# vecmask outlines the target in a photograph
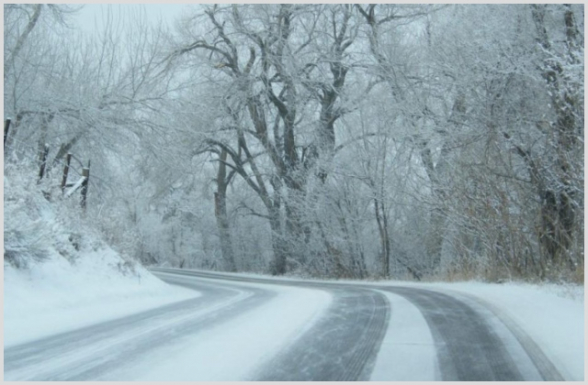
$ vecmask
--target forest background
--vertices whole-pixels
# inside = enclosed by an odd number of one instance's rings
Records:
[[[123,21],[108,14],[98,34],[87,35],[71,23],[79,7],[71,5],[4,4],[4,112],[5,120],[4,159],[5,209],[33,207],[26,202],[40,196],[79,229],[91,229],[131,261],[177,267],[340,278],[451,279],[584,281],[584,5],[500,5],[286,4],[197,5],[189,8],[172,26],[150,23],[143,12]],[[43,259],[29,247],[42,241],[43,229],[17,214],[5,217],[5,261],[23,267],[29,259]],[[59,184],[70,152],[69,182],[77,181],[86,167],[90,172],[86,209],[81,209],[77,192],[67,197]],[[74,226],[68,240],[74,247],[85,238]]]

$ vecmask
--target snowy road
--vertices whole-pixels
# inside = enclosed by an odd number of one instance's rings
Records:
[[[273,292],[250,287],[246,288],[236,285],[229,287],[210,284],[203,284],[191,279],[189,285],[179,278],[171,281],[177,284],[188,286],[203,294],[199,297],[119,319],[111,321],[12,347],[5,350],[5,380],[86,380],[98,378],[108,372],[129,364],[129,360],[140,356],[145,352],[159,347],[181,336],[202,331],[242,312],[250,310],[274,296]]]
[[[5,380],[314,380],[563,380],[558,371],[527,334],[496,310],[466,296],[418,288],[372,284],[328,283],[250,277],[201,272],[157,269],[156,274],[165,281],[197,290],[201,296],[116,320],[5,348],[4,355]]]

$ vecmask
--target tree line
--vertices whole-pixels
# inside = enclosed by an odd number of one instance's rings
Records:
[[[110,14],[101,32],[88,36],[75,31],[71,22],[77,10],[69,5],[5,5],[4,110],[13,120],[6,140],[5,163],[36,163],[46,142],[54,149],[47,172],[60,169],[72,147],[92,154],[93,178],[88,215],[108,240],[122,251],[146,263],[223,270],[356,278],[381,277],[422,279],[449,278],[583,280],[583,180],[584,74],[583,5],[478,5],[256,4],[191,6],[172,28],[150,24],[141,12],[120,23]]]

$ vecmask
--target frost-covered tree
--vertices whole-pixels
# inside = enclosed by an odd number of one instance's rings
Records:
[[[187,24],[184,40],[175,51],[173,57],[181,59],[197,54],[199,64],[203,56],[208,58],[209,67],[217,85],[223,84],[226,93],[217,96],[218,104],[224,108],[215,128],[205,140],[207,151],[219,154],[227,153],[227,161],[222,162],[241,177],[258,196],[264,205],[272,233],[274,257],[272,272],[283,275],[288,265],[303,266],[307,263],[312,226],[306,217],[309,209],[309,187],[313,178],[324,182],[328,176],[335,146],[335,122],[352,108],[351,100],[363,94],[353,95],[347,91],[346,80],[360,60],[350,48],[358,35],[358,13],[351,6],[318,6],[278,5],[214,6],[206,9],[203,14],[191,20],[201,20],[211,27],[203,34],[198,23]]]
[[[123,28],[107,14],[105,27],[97,36],[80,36],[67,26],[68,7],[40,5],[5,5],[5,111],[14,120],[6,150],[8,162],[38,162],[38,154],[49,144],[48,178],[38,186],[54,198],[64,156],[72,151],[82,163],[92,158],[89,216],[112,243],[143,262],[212,269],[362,278],[368,276],[423,278],[451,274],[497,279],[507,277],[571,278],[583,267],[583,7],[579,5],[308,5],[197,5],[177,23],[175,32],[151,27],[138,14]]]

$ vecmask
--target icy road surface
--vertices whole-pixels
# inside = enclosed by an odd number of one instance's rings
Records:
[[[315,282],[252,277],[158,268],[154,273],[165,281],[196,290],[200,293],[198,297],[111,321],[4,348],[4,380],[140,380],[144,381],[219,380],[346,380],[483,380],[563,380],[562,375],[540,348],[522,328],[495,308],[463,294],[405,286]]]

